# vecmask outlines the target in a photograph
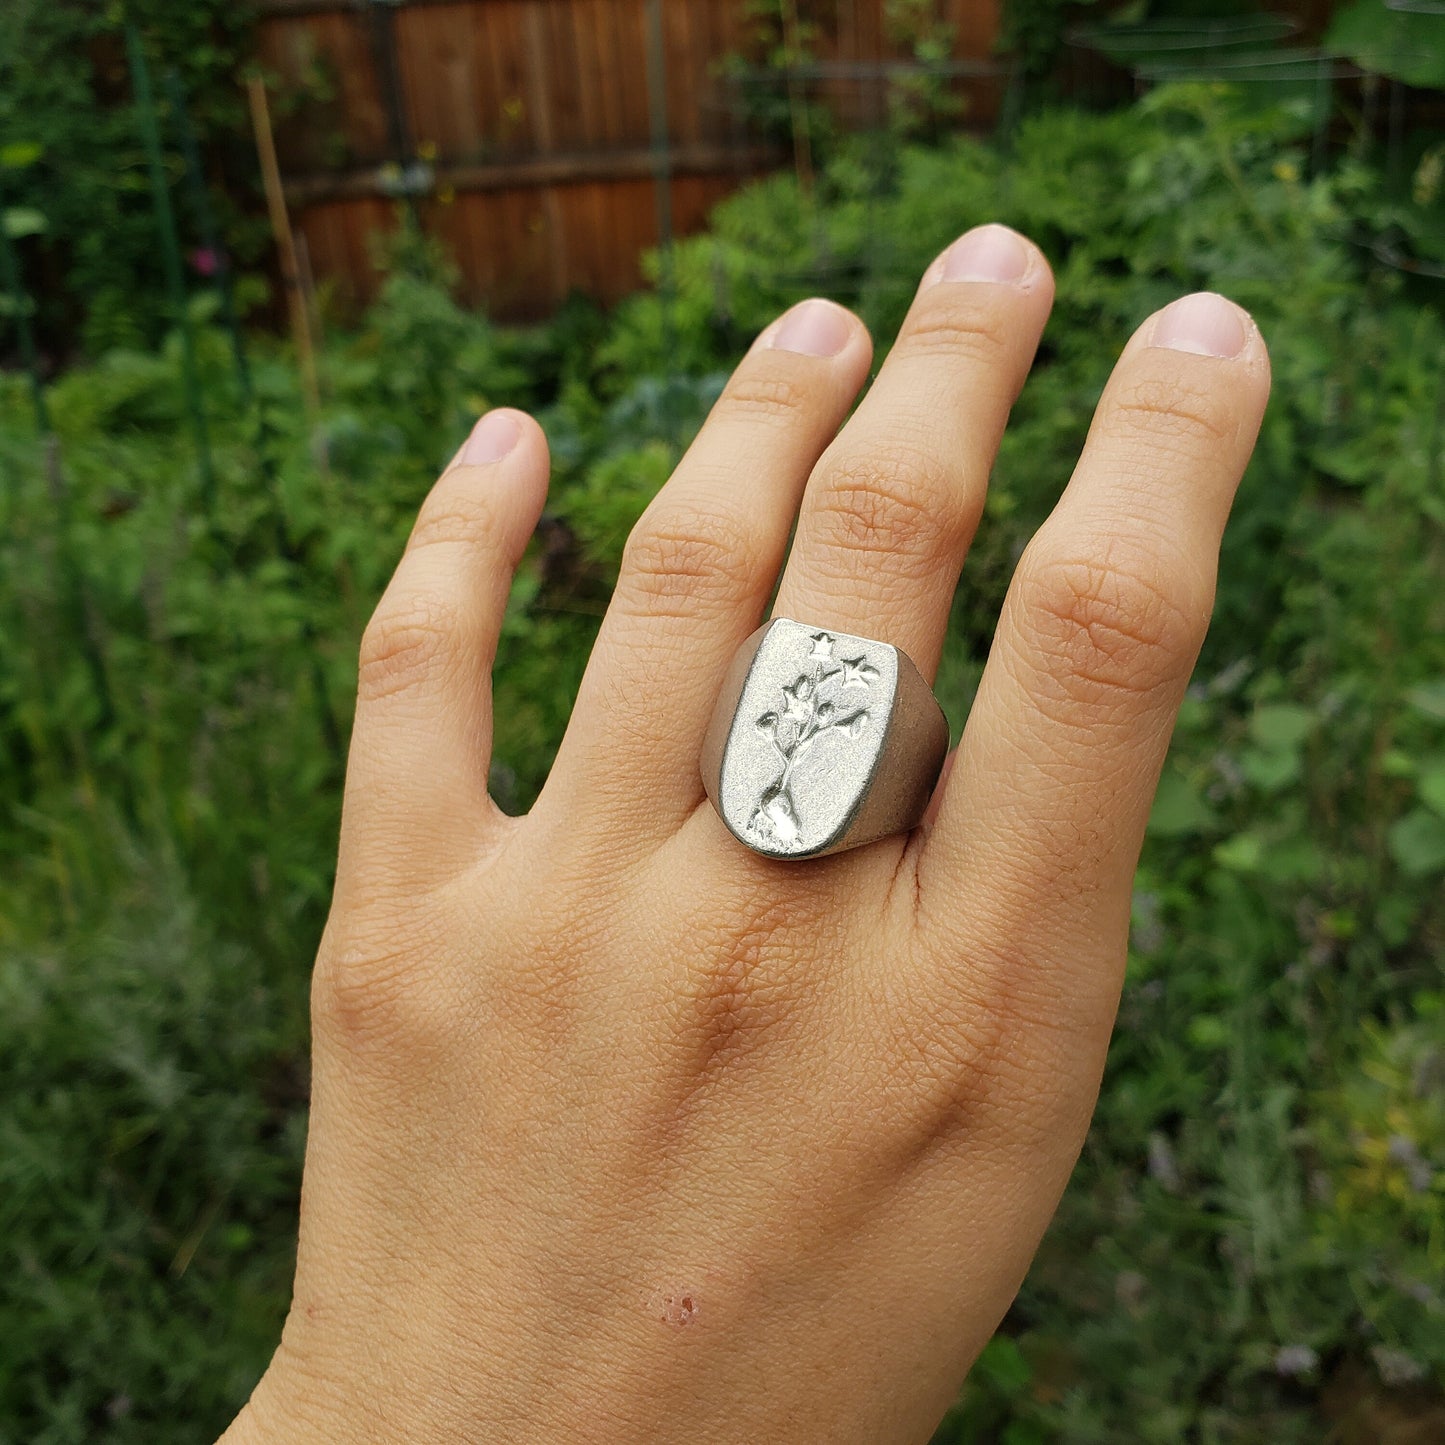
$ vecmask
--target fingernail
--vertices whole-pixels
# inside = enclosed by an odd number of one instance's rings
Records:
[[[471,466],[495,463],[509,454],[519,439],[521,430],[517,417],[506,411],[491,411],[479,420],[462,448],[458,459],[460,464]]]
[[[1246,329],[1241,310],[1221,296],[1208,292],[1194,294],[1176,300],[1159,313],[1150,342],[1152,346],[1219,358],[1231,358],[1239,355],[1246,342]]]
[[[1008,227],[990,223],[971,230],[954,242],[945,255],[940,279],[952,282],[964,281],[1006,283],[1020,281],[1029,268],[1030,253],[1022,238]]]
[[[853,330],[848,315],[842,308],[820,298],[815,298],[800,303],[788,312],[769,344],[772,348],[815,357],[828,357],[839,354],[848,343]]]

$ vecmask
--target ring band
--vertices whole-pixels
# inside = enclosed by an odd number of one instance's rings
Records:
[[[776,617],[748,636],[730,665],[700,753],[702,780],[715,809],[732,835],[757,853],[776,858],[814,857],[851,848],[915,827],[925,811],[946,754],[949,726],[939,703],[911,658],[891,644]]]

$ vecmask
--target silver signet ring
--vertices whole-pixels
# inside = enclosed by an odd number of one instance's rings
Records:
[[[701,750],[701,773],[706,792],[729,832],[752,850],[776,858],[814,857],[851,848],[915,827],[925,811],[946,754],[949,730],[942,708],[911,658],[891,644],[775,617],[742,643],[729,669]]]

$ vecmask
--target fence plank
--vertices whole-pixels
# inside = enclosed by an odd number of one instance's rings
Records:
[[[385,72],[372,41],[371,7],[360,0],[257,0],[259,58],[278,81],[277,145],[291,203],[317,273],[339,297],[366,299],[378,283],[368,234],[391,223],[401,180],[430,190],[414,198],[419,217],[457,256],[465,294],[508,314],[537,314],[577,285],[609,300],[638,283],[639,250],[655,243],[654,170],[646,82],[646,0],[389,0],[399,125],[423,166],[401,170],[414,157],[395,154]],[[742,0],[668,0],[663,9],[671,195],[678,235],[698,228],[710,206],[767,160],[734,91],[718,77],[720,62],[747,42],[749,25]],[[885,36],[884,0],[836,0],[834,23],[819,39],[820,78],[809,82],[850,123],[876,123],[885,109],[886,81],[875,73],[878,62],[898,55]],[[938,0],[938,13],[957,29],[956,59],[985,62],[996,31],[999,0]],[[973,122],[992,114],[995,86],[964,78]]]

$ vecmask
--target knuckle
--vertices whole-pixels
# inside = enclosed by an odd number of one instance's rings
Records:
[[[411,926],[399,921],[357,930],[320,952],[312,980],[311,1003],[313,1026],[319,1036],[356,1054],[411,1058],[443,1052],[458,1034],[454,1001],[444,998]]]
[[[409,548],[418,549],[440,543],[457,543],[500,553],[504,550],[499,519],[493,509],[485,504],[474,494],[459,496],[439,487],[423,504],[410,535]]]
[[[683,600],[689,613],[729,606],[752,589],[760,572],[759,546],[742,518],[721,508],[695,505],[685,510],[673,507],[642,518],[633,529],[624,548],[617,590],[624,600],[649,613],[659,612],[658,604]]]
[[[1152,443],[1168,443],[1193,452],[1232,439],[1236,432],[1235,408],[1228,396],[1215,389],[1191,383],[1182,377],[1138,376],[1123,383],[1107,405],[1107,418],[1120,430],[1146,438]]]
[[[358,692],[363,701],[375,701],[409,689],[447,665],[455,651],[461,622],[461,610],[453,597],[437,592],[416,592],[399,599],[382,599],[363,633],[359,657]]]
[[[1020,621],[1026,642],[1070,694],[1112,692],[1150,695],[1181,682],[1190,671],[1207,627],[1210,603],[1188,582],[1184,568],[1170,573],[1159,559],[1120,555],[1117,546],[1096,557],[1027,555],[1021,564]]]
[[[816,391],[800,377],[775,371],[768,374],[745,367],[735,374],[720,397],[714,416],[720,412],[730,420],[773,419],[790,420],[811,406],[815,400]]]
[[[1000,302],[958,295],[959,287],[932,287],[910,318],[901,341],[906,350],[923,357],[943,355],[955,361],[961,358],[975,364],[989,374],[1011,355],[1014,342],[1014,328],[1008,307]]]
[[[816,521],[823,542],[842,549],[889,555],[892,566],[925,566],[961,547],[971,523],[956,494],[958,489],[940,460],[927,452],[895,449],[875,455],[838,457],[830,466],[817,503]]]

